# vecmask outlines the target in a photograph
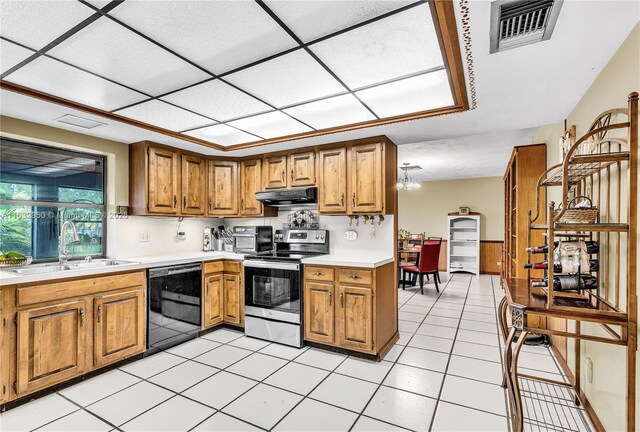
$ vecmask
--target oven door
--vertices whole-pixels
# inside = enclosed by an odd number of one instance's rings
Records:
[[[244,264],[245,278],[245,315],[260,317],[295,323],[300,323],[301,302],[301,272],[299,263],[290,263],[246,260]]]

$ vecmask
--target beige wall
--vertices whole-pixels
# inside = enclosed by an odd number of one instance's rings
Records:
[[[634,29],[572,111],[567,118],[567,125],[576,125],[578,138],[586,132],[597,115],[605,110],[616,107],[626,107],[628,94],[634,91],[640,91],[640,23]],[[581,358],[590,357],[594,366],[593,383],[588,383],[585,376],[582,377],[583,389],[606,430],[616,431],[625,429],[625,401],[626,397],[625,370],[625,348],[602,344],[582,342]],[[563,124],[541,126],[533,138],[532,143],[547,142],[548,165],[558,163],[558,141],[563,129]],[[587,325],[588,331],[595,334],[607,336],[599,326]],[[553,191],[549,198],[557,200],[559,196],[558,191]],[[574,368],[573,356],[569,355],[569,367]],[[573,353],[573,343],[570,339],[568,353]],[[640,412],[640,403],[638,405],[636,412]],[[586,369],[583,363],[582,372]]]
[[[482,178],[423,182],[421,190],[405,191],[400,191],[398,195],[399,208],[398,215],[398,225],[414,233],[424,232],[429,236],[436,236],[447,237],[447,216],[449,212],[455,212],[462,206],[470,207],[471,211],[481,213],[481,240],[503,240],[504,223],[503,182],[501,177],[488,177]]]

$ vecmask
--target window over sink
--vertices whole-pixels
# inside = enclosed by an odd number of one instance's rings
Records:
[[[54,260],[58,258],[60,226],[69,219],[75,223],[80,240],[74,243],[67,237],[68,252],[71,257],[104,257],[106,250],[106,157],[42,145],[1,137],[0,142],[0,253],[13,251],[32,256],[35,261]]]

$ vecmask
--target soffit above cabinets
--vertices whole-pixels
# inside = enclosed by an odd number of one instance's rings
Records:
[[[52,23],[40,12],[29,15],[29,7],[14,7],[6,14],[3,1],[1,40],[9,55],[2,60],[2,86],[6,89],[92,113],[116,121],[224,151],[243,148],[465,110],[468,106],[453,2],[383,0],[379,1],[186,1],[76,2],[62,0],[55,2],[39,2],[52,18]]]

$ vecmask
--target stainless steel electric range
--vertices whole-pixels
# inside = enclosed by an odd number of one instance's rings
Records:
[[[275,231],[274,240],[274,250],[245,256],[244,266],[245,278],[245,335],[293,346],[301,347],[303,343],[303,288],[302,284],[303,274],[302,259],[329,253],[329,234],[328,230],[312,229],[284,229]]]

